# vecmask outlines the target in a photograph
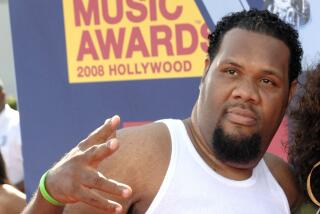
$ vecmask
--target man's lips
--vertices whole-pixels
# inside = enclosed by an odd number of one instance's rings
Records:
[[[227,119],[232,122],[240,125],[247,126],[252,126],[256,125],[257,121],[257,117],[255,113],[253,111],[239,107],[231,107],[227,109]]]

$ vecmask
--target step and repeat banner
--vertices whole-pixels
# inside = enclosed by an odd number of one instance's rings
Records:
[[[206,55],[208,30],[214,30],[215,24],[221,17],[229,12],[252,8],[268,9],[294,25],[300,30],[307,59],[312,60],[319,48],[317,43],[312,42],[312,38],[320,38],[320,18],[314,10],[320,8],[319,1],[253,1],[237,0],[225,2],[214,0],[185,0],[181,1],[159,0],[36,0],[21,1],[13,0],[9,2],[10,10],[17,84],[23,146],[26,192],[29,198],[37,187],[39,179],[43,172],[96,127],[103,123],[105,119],[117,113],[122,117],[122,127],[141,124],[163,118],[185,118],[189,116],[198,93],[198,87],[204,68],[204,62]],[[279,145],[287,139],[287,126],[285,120],[271,147],[276,154],[285,155]]]

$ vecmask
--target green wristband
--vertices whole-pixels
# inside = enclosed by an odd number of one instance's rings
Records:
[[[52,204],[56,206],[64,206],[64,204],[58,201],[51,196],[49,194],[46,189],[45,185],[46,179],[47,176],[49,171],[48,171],[46,172],[42,175],[42,176],[40,180],[39,187],[41,194],[45,200]]]

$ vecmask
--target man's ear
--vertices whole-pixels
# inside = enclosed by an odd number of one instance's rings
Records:
[[[289,98],[289,104],[290,102],[294,95],[295,95],[298,82],[297,79],[295,80],[293,80],[290,85]]]
[[[211,62],[209,58],[206,58],[204,62],[205,66],[204,64],[204,72],[202,77],[201,82],[203,82],[207,75]]]

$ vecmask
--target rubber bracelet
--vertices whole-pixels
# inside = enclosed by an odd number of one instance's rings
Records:
[[[58,201],[51,196],[50,195],[47,191],[45,185],[46,179],[49,171],[48,171],[46,172],[42,175],[42,176],[40,180],[39,187],[41,194],[46,201],[56,206],[64,206],[64,204]]]

